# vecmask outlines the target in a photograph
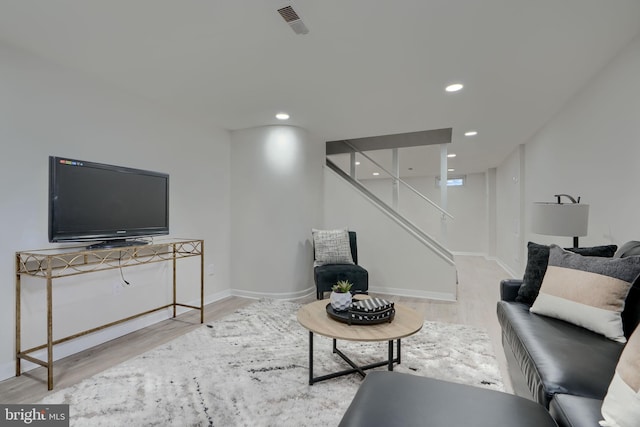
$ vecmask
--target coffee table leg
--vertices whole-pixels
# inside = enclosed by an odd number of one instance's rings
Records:
[[[314,382],[313,378],[313,332],[309,330],[309,385],[313,385]]]
[[[363,379],[366,375],[364,371],[367,370],[387,365],[389,371],[393,371],[393,367],[394,363],[400,363],[400,356],[401,348],[400,339],[397,340],[397,358],[394,359],[394,340],[388,340],[388,358],[386,361],[382,361],[362,366],[357,365],[348,357],[337,348],[337,340],[333,338],[333,352],[340,356],[345,362],[351,366],[351,369],[341,371],[320,376],[316,378],[313,375],[313,332],[309,331],[309,385],[312,385],[317,382],[354,373],[359,373]]]
[[[401,341],[399,338],[397,341],[397,357],[394,361],[393,354],[393,340],[388,341],[388,369],[389,371],[393,371],[393,365],[395,361],[398,364],[402,363],[401,362]]]

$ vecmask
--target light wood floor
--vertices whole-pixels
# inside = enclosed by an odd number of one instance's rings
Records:
[[[457,256],[456,261],[459,281],[458,290],[458,301],[454,303],[413,298],[394,297],[393,300],[413,308],[424,314],[426,320],[465,324],[485,329],[491,338],[507,391],[512,391],[506,368],[506,362],[501,344],[501,333],[495,312],[499,294],[499,281],[509,275],[495,263],[481,257],[467,256]],[[55,391],[70,386],[82,380],[185,334],[200,326],[198,313],[187,313],[177,318],[167,320],[55,362],[54,371]],[[33,403],[48,395],[45,368],[37,368],[20,376],[0,382],[0,403]],[[205,306],[205,322],[212,322],[240,308],[251,304],[254,300],[237,297],[231,297]],[[308,302],[315,300],[315,294],[299,301]]]

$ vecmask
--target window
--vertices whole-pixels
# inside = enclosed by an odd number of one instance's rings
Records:
[[[453,177],[448,177],[447,182],[447,186],[464,186],[466,176],[451,176]],[[436,177],[435,181],[436,187],[440,187],[440,177]]]

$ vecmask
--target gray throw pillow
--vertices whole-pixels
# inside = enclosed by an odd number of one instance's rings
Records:
[[[519,289],[516,301],[525,303],[529,305],[533,304],[538,294],[546,271],[549,258],[549,246],[538,244],[530,241],[527,246],[528,252],[527,263],[523,278],[523,283]],[[599,246],[582,248],[567,248],[565,249],[584,256],[613,257],[617,249],[616,245]]]
[[[625,304],[625,300],[632,284],[640,274],[640,257],[611,258],[595,257],[586,257],[564,250],[556,245],[551,245],[548,267],[538,296],[530,309],[531,312],[560,319],[603,335],[608,338],[622,343],[626,342],[621,315]]]

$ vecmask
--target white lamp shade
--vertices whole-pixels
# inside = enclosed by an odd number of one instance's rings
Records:
[[[560,236],[586,236],[588,231],[588,219],[589,205],[574,203],[567,204],[553,203],[534,203],[532,211],[531,231],[537,234]]]

